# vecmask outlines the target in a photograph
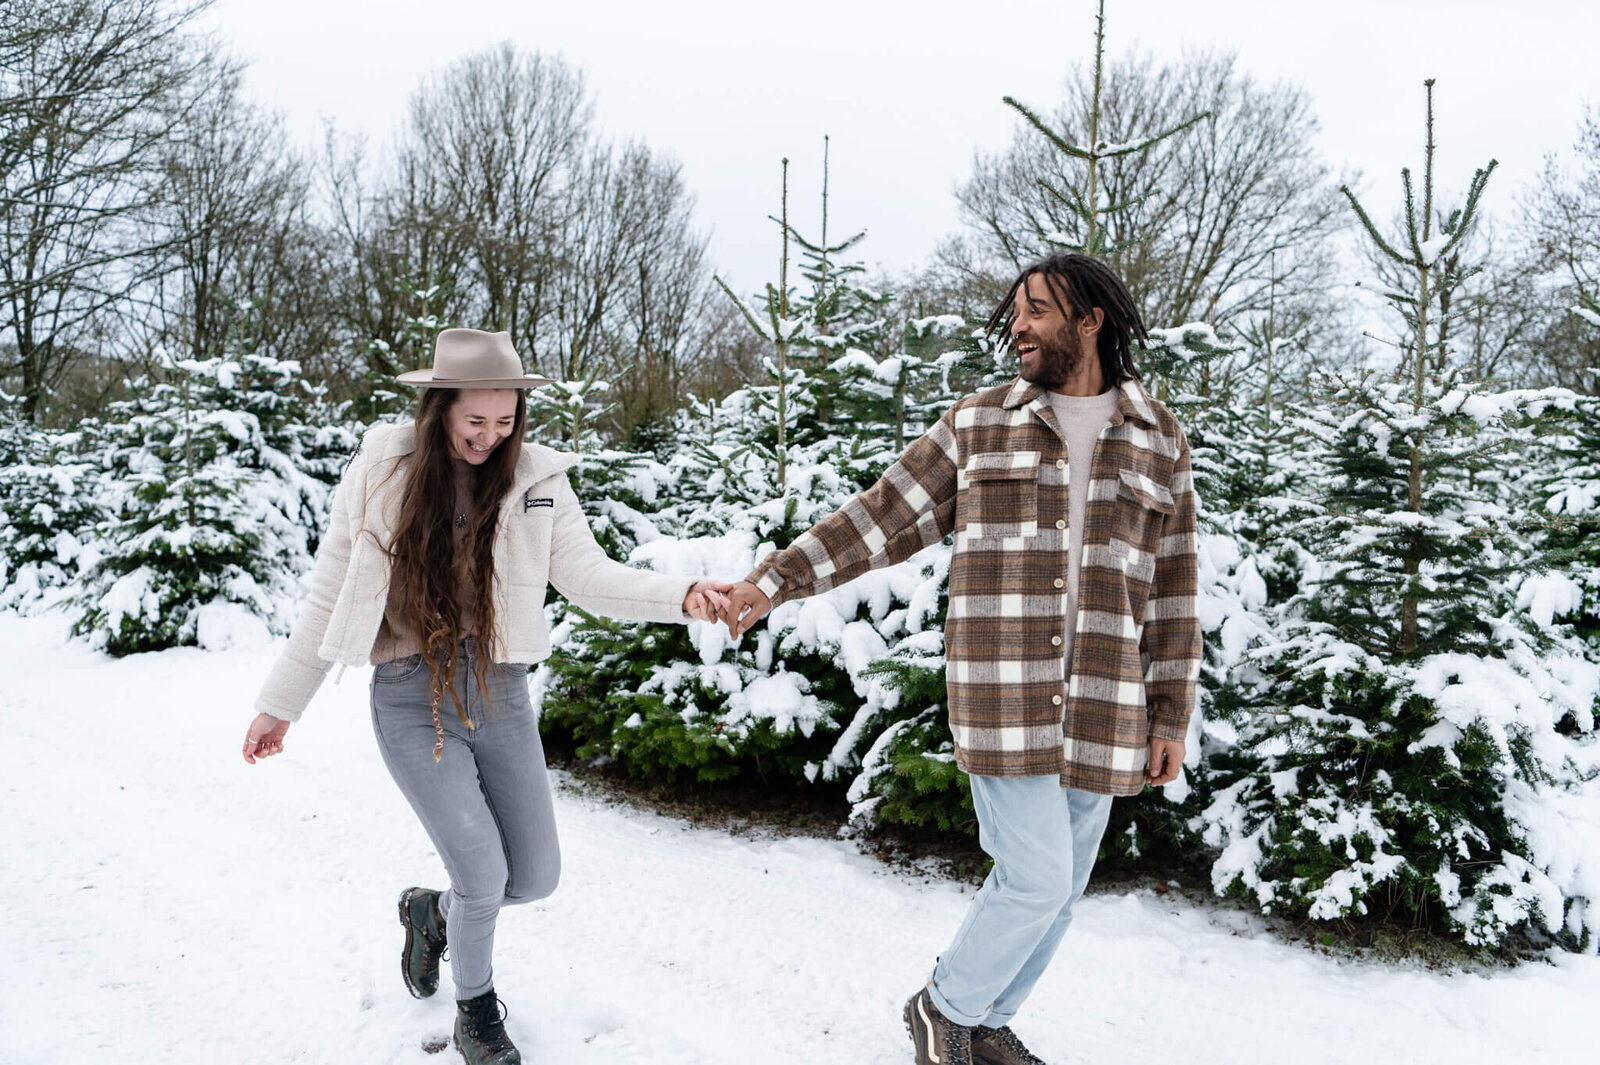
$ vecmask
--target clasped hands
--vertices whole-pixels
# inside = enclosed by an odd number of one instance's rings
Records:
[[[708,579],[700,581],[691,587],[683,603],[684,612],[694,619],[706,622],[720,621],[726,625],[731,636],[736,639],[751,628],[770,611],[772,605],[769,597],[750,581],[728,582]]]

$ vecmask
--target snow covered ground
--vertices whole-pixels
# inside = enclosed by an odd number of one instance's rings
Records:
[[[115,1063],[440,1063],[423,1045],[447,1040],[453,1013],[448,993],[417,1003],[401,986],[395,897],[405,885],[441,881],[436,857],[380,764],[367,721],[365,670],[325,687],[279,757],[250,768],[237,751],[273,647],[215,653],[182,650],[112,661],[65,642],[61,621],[0,615],[0,821],[5,825],[0,856],[0,1061],[8,1065]],[[496,960],[496,985],[510,1006],[510,1031],[530,1063],[899,1063],[911,1060],[898,1012],[960,920],[972,889],[889,870],[840,841],[743,839],[564,792],[557,796],[565,880],[551,900],[503,913]],[[1591,1010],[1600,998],[1600,958],[1567,956],[1495,975],[1447,975],[1334,962],[1254,935],[1242,917],[1150,895],[1088,897],[1063,948],[1015,1027],[1051,1062],[1316,1065],[1341,1062],[1574,1063],[1595,1061]]]

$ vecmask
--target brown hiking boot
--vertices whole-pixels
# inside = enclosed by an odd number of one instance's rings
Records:
[[[456,1001],[458,1010],[453,1035],[454,1045],[469,1065],[521,1065],[522,1059],[519,1051],[510,1041],[504,1027],[505,1014],[493,988],[474,999]]]
[[[1048,1065],[1043,1060],[1029,1050],[1008,1026],[997,1028],[978,1026],[972,1029],[971,1044],[972,1055],[975,1065]]]
[[[439,892],[418,887],[412,887],[403,892],[399,901],[399,916],[406,933],[402,956],[402,976],[411,995],[420,999],[432,996],[438,988],[440,960],[446,947],[445,922],[438,908]]]
[[[971,1048],[972,1028],[954,1023],[943,1016],[932,1001],[928,991],[926,987],[911,998],[904,1007],[903,1018],[916,1048],[916,1065],[972,1065]]]

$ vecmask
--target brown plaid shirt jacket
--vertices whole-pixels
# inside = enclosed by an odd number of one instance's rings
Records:
[[[874,484],[759,566],[749,576],[775,604],[829,590],[876,566],[894,564],[954,533],[945,639],[949,719],[959,767],[971,774],[998,776],[1058,774],[1063,786],[1122,796],[1142,790],[1150,737],[1184,740],[1202,653],[1197,603],[1196,508],[1188,442],[1170,412],[1131,380],[1119,386],[1118,406],[1094,451],[1084,530],[1072,674],[1066,678],[1060,638],[1065,630],[1069,473],[1066,441],[1043,390],[1020,379],[959,401]]]

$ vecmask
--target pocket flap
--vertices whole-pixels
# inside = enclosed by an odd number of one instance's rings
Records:
[[[977,453],[970,456],[962,471],[964,479],[972,481],[1037,479],[1041,455],[1039,451]]]
[[[1174,500],[1169,489],[1155,482],[1148,477],[1129,470],[1120,470],[1119,475],[1121,483],[1120,491],[1131,496],[1150,509],[1169,514],[1174,512],[1175,508]]]

